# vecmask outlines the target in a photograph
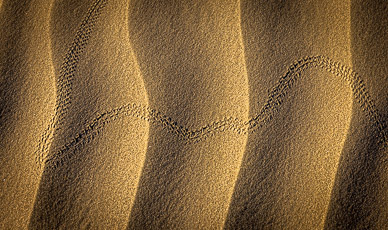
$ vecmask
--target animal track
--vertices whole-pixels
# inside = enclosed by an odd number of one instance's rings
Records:
[[[320,68],[344,79],[351,87],[355,97],[372,122],[378,133],[378,143],[386,145],[387,139],[387,127],[378,112],[366,89],[364,84],[359,75],[349,68],[322,56],[306,57],[296,62],[288,68],[288,70],[280,79],[275,87],[270,91],[268,100],[257,115],[246,121],[231,117],[216,121],[199,129],[191,130],[180,125],[171,118],[155,110],[141,105],[133,104],[128,104],[100,114],[70,141],[47,159],[46,164],[57,167],[67,159],[71,159],[71,154],[68,150],[80,143],[88,142],[103,129],[105,125],[120,118],[127,117],[135,117],[151,123],[160,125],[164,128],[178,136],[187,143],[200,141],[209,136],[226,130],[230,130],[239,134],[245,134],[250,131],[252,132],[270,121],[278,110],[289,90],[295,81],[300,77],[302,72],[311,67]]]
[[[54,116],[51,118],[48,126],[45,130],[39,143],[38,149],[35,154],[36,160],[39,166],[43,163],[44,154],[48,152],[52,141],[54,137],[54,133],[62,123],[65,114],[71,101],[71,86],[73,78],[79,62],[79,57],[86,46],[93,28],[101,11],[104,7],[106,3],[106,0],[96,0],[89,9],[84,19],[81,23],[77,31],[74,39],[68,51],[65,56],[63,64],[61,65],[59,78],[56,84],[57,94],[56,101],[56,105],[53,112]]]
[[[200,141],[209,136],[228,130],[241,134],[245,134],[253,131],[261,127],[272,119],[278,110],[289,90],[300,76],[303,71],[309,68],[319,68],[327,71],[341,78],[347,82],[352,90],[354,98],[358,101],[361,107],[366,113],[376,130],[378,135],[378,143],[382,144],[383,148],[387,146],[387,125],[378,112],[360,76],[349,68],[341,64],[323,56],[306,57],[297,61],[289,67],[287,71],[269,93],[268,99],[258,114],[246,121],[231,117],[216,121],[199,129],[191,130],[180,125],[171,118],[155,110],[141,105],[133,104],[128,104],[111,110],[98,115],[90,122],[74,137],[66,144],[61,147],[54,153],[47,157],[51,143],[55,134],[61,127],[64,117],[71,102],[71,90],[72,80],[76,71],[79,61],[81,55],[88,42],[91,33],[101,11],[105,5],[106,0],[97,0],[90,8],[85,18],[80,25],[72,44],[64,59],[57,84],[57,92],[56,105],[53,116],[39,143],[38,149],[36,153],[38,165],[41,165],[46,160],[47,165],[56,167],[72,156],[68,150],[76,146],[81,143],[86,143],[92,140],[103,128],[107,124],[120,118],[127,117],[136,117],[145,121],[159,125],[183,139],[187,143]]]

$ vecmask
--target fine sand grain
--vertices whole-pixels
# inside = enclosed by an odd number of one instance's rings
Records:
[[[218,1],[81,0],[0,0],[0,229],[388,229],[388,66],[388,2],[369,0],[323,1],[313,0],[291,1],[234,0]]]

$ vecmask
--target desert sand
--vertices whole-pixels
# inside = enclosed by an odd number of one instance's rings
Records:
[[[236,1],[56,0],[0,0],[0,229],[388,229],[388,2],[368,0]]]

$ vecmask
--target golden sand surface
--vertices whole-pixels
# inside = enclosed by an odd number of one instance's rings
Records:
[[[388,48],[388,1],[350,0],[253,1],[249,0],[203,1],[89,0],[0,0],[0,229],[388,229]]]

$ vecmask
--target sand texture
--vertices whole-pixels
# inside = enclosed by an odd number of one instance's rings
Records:
[[[162,1],[140,0],[0,0],[0,229],[388,229],[388,1],[362,0],[310,0],[292,1],[234,0]]]

